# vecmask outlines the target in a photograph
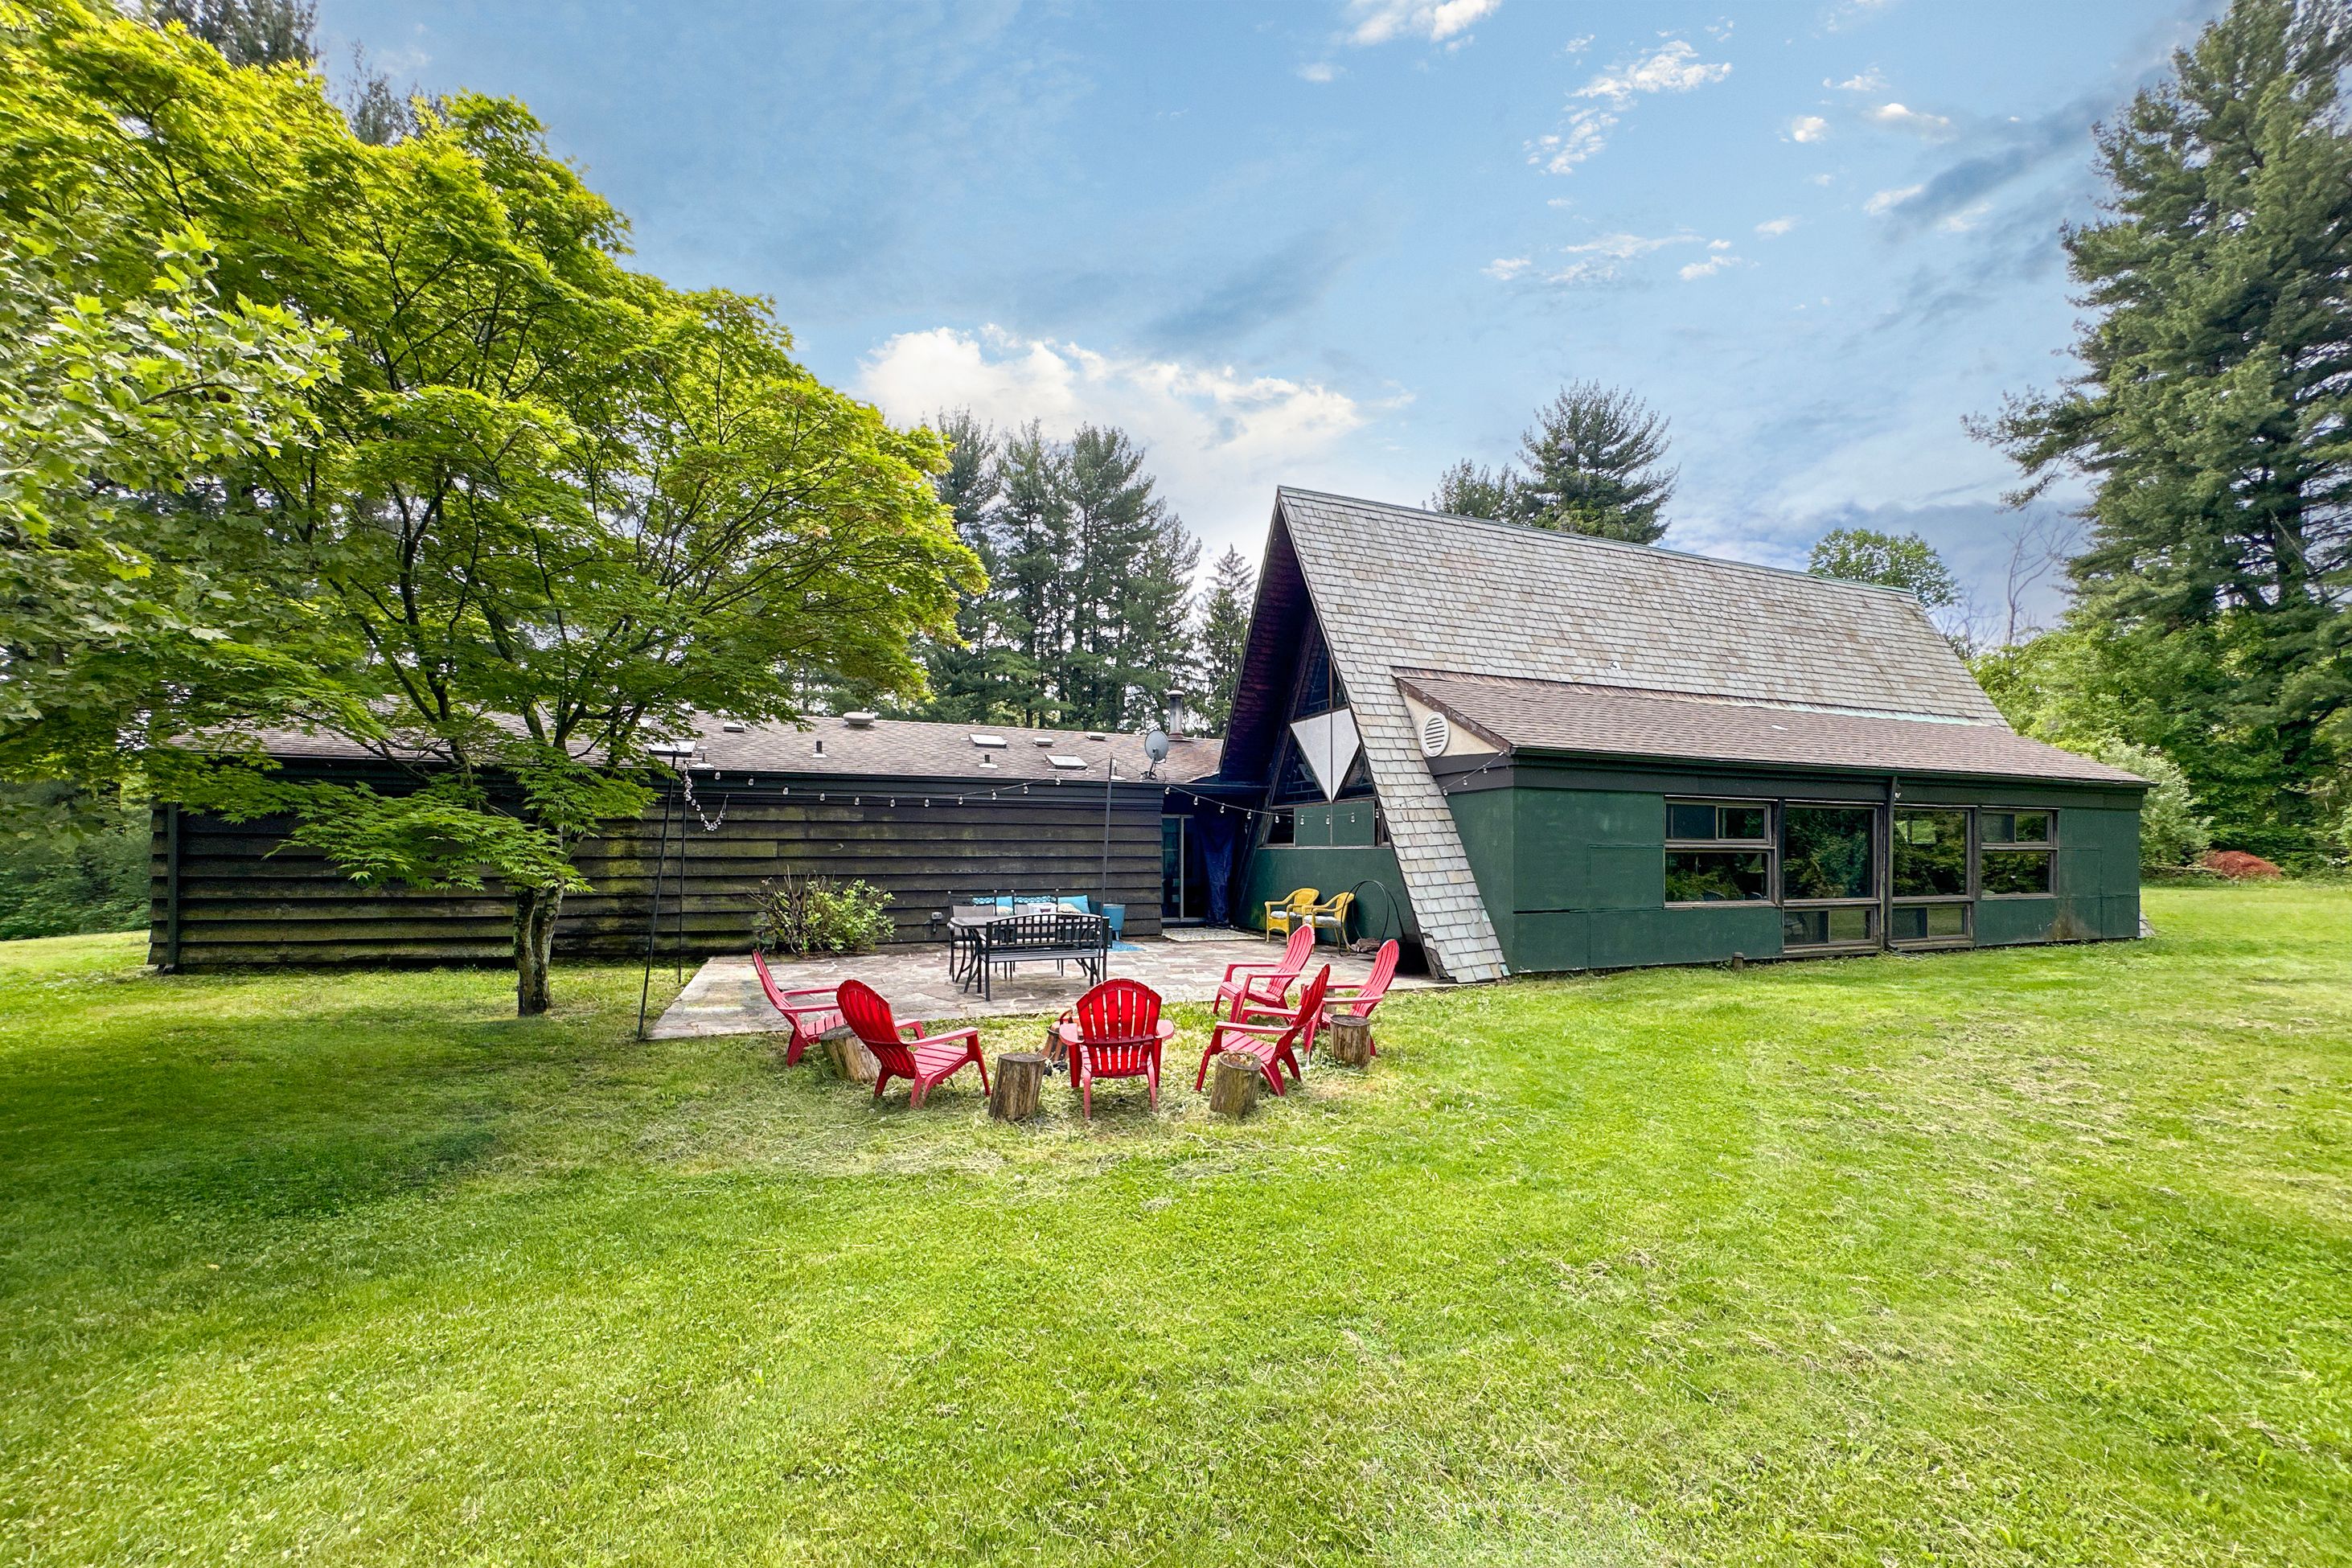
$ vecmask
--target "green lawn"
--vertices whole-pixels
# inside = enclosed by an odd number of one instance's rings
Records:
[[[635,973],[568,970],[552,1018],[518,1024],[497,973],[152,979],[123,936],[0,944],[0,1560],[35,1563],[270,1561],[434,1563],[2352,1563],[2352,889],[2154,891],[2147,943],[1618,975],[1392,998],[1370,1073],[1328,1070],[1242,1127],[1212,1122],[1187,1084],[1154,1119],[1136,1085],[1108,1088],[1089,1129],[1054,1085],[1041,1126],[992,1126],[971,1083],[910,1114],[742,1040],[634,1045]],[[1033,1037],[1027,1026],[992,1030],[991,1054]]]

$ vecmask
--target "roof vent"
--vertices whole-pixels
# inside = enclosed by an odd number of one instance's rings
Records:
[[[1106,742],[1108,738],[1108,734],[1100,732],[1088,732],[1086,738],[1091,742]]]
[[[1084,759],[1065,754],[1056,753],[1049,756],[1048,761],[1052,767],[1058,770],[1083,770],[1088,765]]]
[[[842,717],[845,723],[850,727],[862,729],[870,727],[876,722],[877,716],[875,712],[864,710],[845,712]]]
[[[1050,737],[1033,738],[1033,745],[1041,748],[1046,748],[1055,744],[1054,739]]]
[[[746,731],[748,728],[747,724],[740,721],[730,720],[722,722],[721,728],[725,732],[733,733],[741,733]]]
[[[969,738],[973,745],[985,749],[1001,749],[1006,747],[1008,743],[1004,737],[992,734],[971,733]]]
[[[999,765],[994,755],[984,752],[980,762],[981,767],[993,769]]]
[[[1433,757],[1444,754],[1450,742],[1451,737],[1449,722],[1444,715],[1433,713],[1423,722],[1421,732],[1421,743],[1424,755]]]

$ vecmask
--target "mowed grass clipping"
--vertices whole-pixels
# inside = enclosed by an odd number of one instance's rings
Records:
[[[0,944],[0,1560],[30,1563],[2337,1563],[2352,1554],[2352,890],[2153,890],[2152,942],[1628,974],[1393,996],[1370,1071],[1317,1068],[1303,1096],[1231,1126],[1189,1090],[1204,1019],[1188,1009],[1156,1117],[1137,1083],[1104,1086],[1091,1127],[1056,1081],[1038,1125],[992,1125],[969,1073],[914,1113],[745,1039],[635,1044],[635,971],[565,968],[551,1018],[514,1022],[505,975],[458,972],[153,978],[130,937]],[[988,1030],[990,1055],[1033,1043],[1026,1021]]]

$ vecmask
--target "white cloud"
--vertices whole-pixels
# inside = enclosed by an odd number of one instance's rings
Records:
[[[1637,94],[1685,91],[1726,79],[1733,68],[1727,63],[1699,61],[1695,48],[1684,39],[1669,40],[1650,55],[1600,75],[1570,96],[1579,99],[1599,99],[1622,109]]]
[[[1103,354],[1072,342],[1022,339],[991,326],[971,332],[943,327],[893,335],[864,357],[856,390],[899,424],[923,421],[940,410],[965,407],[999,427],[1038,420],[1049,435],[1066,437],[1085,422],[1117,424],[1150,448],[1149,468],[1188,523],[1220,539],[1260,521],[1273,486],[1295,476],[1302,464],[1327,462],[1335,445],[1368,422],[1368,410],[1348,395],[1315,383],[1240,373],[1232,368]]]
[[[1951,131],[1951,121],[1947,118],[1912,110],[1898,102],[1889,102],[1865,112],[1865,118],[1877,124],[1931,137],[1940,137]]]
[[[1832,81],[1825,79],[1823,85],[1841,90],[1862,92],[1876,92],[1885,90],[1888,84],[1886,79],[1876,68],[1871,68],[1842,81]]]
[[[1694,280],[1713,276],[1727,268],[1749,265],[1729,250],[1729,241],[1711,241],[1709,254],[1700,260],[1685,265],[1679,269],[1679,277],[1685,280]]]
[[[1810,176],[1810,183],[1821,186],[1826,186],[1832,184],[1834,181],[1835,176],[1830,174],[1824,173]]]
[[[1787,235],[1797,226],[1799,220],[1792,216],[1782,216],[1762,222],[1755,226],[1755,233],[1769,237],[1776,237]]]
[[[1923,183],[1904,187],[1882,190],[1871,196],[1864,204],[1865,211],[1873,216],[1881,216],[1919,195],[1926,189]]]
[[[1817,116],[1801,116],[1791,121],[1788,133],[1789,139],[1801,143],[1819,141],[1828,134],[1829,123],[1824,118]]]
[[[1602,284],[1615,280],[1619,274],[1618,268],[1612,261],[1579,262],[1545,275],[1545,281],[1560,287],[1571,287]]]
[[[1664,247],[1697,242],[1698,236],[1687,234],[1659,237],[1646,237],[1622,232],[1601,236],[1591,240],[1561,247],[1566,254],[1596,255],[1616,260],[1631,259]]]
[[[1977,226],[1990,211],[1990,202],[1979,202],[1961,210],[1951,213],[1941,219],[1936,226],[1939,230],[1954,233],[1966,232]]]
[[[1304,64],[1297,68],[1296,74],[1303,79],[1312,83],[1326,84],[1335,80],[1342,72],[1342,68],[1329,62],[1318,61]]]
[[[1500,281],[1509,281],[1527,270],[1532,264],[1532,258],[1528,257],[1498,258],[1481,269],[1487,276]]]
[[[1421,37],[1432,42],[1444,42],[1465,33],[1468,28],[1498,8],[1502,0],[1348,0],[1347,16],[1350,25],[1349,40],[1360,47],[1376,46],[1400,37]]]
[[[1628,64],[1614,66],[1596,76],[1569,96],[1571,103],[1560,130],[1528,143],[1529,162],[1554,174],[1567,174],[1604,149],[1608,133],[1639,96],[1685,91],[1725,79],[1733,68],[1727,63],[1701,61],[1689,43],[1675,38]],[[1576,108],[1578,100],[1592,100]]]
[[[1586,34],[1570,39],[1563,47],[1563,52],[1571,57],[1580,55],[1587,51],[1595,40],[1595,35]]]
[[[1604,148],[1607,132],[1618,123],[1618,116],[1591,108],[1570,111],[1561,132],[1538,138],[1529,145],[1529,163],[1541,165],[1547,173],[1564,175]]]

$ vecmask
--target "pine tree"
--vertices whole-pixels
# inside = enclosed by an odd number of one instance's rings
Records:
[[[1667,421],[1632,394],[1589,382],[1565,386],[1523,435],[1519,455],[1525,472],[1507,464],[1495,471],[1465,460],[1445,470],[1431,503],[1435,510],[1465,516],[1505,520],[1552,530],[1652,544],[1664,535],[1668,525],[1658,516],[1675,488],[1676,470],[1661,467],[1667,450]]]
[[[2074,563],[2078,627],[2097,632],[2098,668],[2135,722],[2126,740],[2159,747],[2187,772],[2223,844],[2279,858],[2308,854],[2345,782],[2337,718],[2352,707],[2352,626],[2343,601],[2352,580],[2352,154],[2337,84],[2352,56],[2352,20],[2340,0],[2239,0],[2175,58],[2172,79],[2140,92],[2098,142],[2110,193],[2103,220],[2069,233],[2063,243],[2090,319],[2074,346],[2084,371],[2054,396],[2014,400],[1981,432],[2011,452],[2029,477],[2021,502],[2068,474],[2090,479],[2089,549]]]
[[[1201,637],[1204,687],[1198,706],[1205,730],[1222,734],[1228,724],[1246,643],[1255,595],[1255,573],[1245,558],[1230,545],[1214,565],[1202,612]]]
[[[1667,530],[1658,514],[1673,493],[1677,471],[1660,468],[1667,448],[1667,422],[1632,394],[1589,382],[1566,386],[1522,437],[1521,458],[1528,472],[1512,482],[1509,515],[1517,521],[1549,529],[1644,543],[1655,542]]]

